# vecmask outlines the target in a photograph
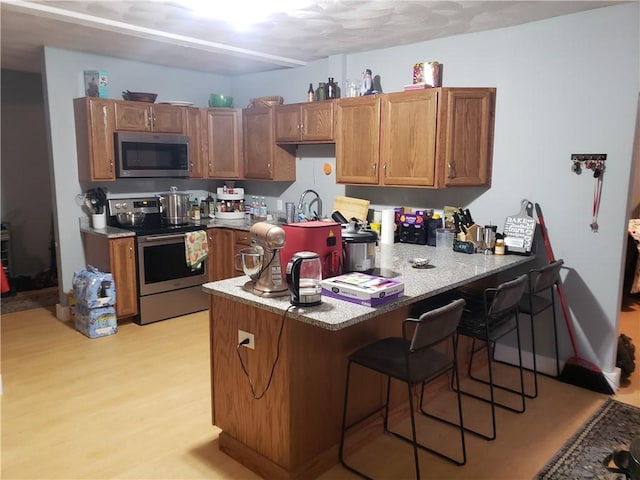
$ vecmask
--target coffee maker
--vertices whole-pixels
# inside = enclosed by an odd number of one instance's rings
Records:
[[[285,243],[285,233],[282,228],[265,222],[257,222],[249,230],[252,248],[242,250],[239,254],[242,261],[243,272],[251,277],[243,286],[245,290],[262,297],[275,297],[286,296],[289,292],[288,287],[283,277],[280,256],[280,251]]]
[[[286,278],[291,294],[291,303],[296,306],[313,306],[321,304],[321,292],[322,268],[319,255],[314,252],[304,251],[295,253],[287,263],[286,272]]]

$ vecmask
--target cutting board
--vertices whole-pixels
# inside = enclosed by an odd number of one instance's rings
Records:
[[[521,209],[519,213],[506,218],[504,230],[505,239],[505,244],[509,251],[530,254],[535,232],[536,223],[532,216],[533,204],[525,198],[521,202]]]
[[[366,221],[370,203],[371,201],[352,197],[336,196],[334,200],[333,208],[330,213],[332,213],[337,210],[349,221],[353,216],[357,219]]]

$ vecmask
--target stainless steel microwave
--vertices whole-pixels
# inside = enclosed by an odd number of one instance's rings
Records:
[[[189,177],[189,141],[187,136],[175,134],[162,134],[143,132],[115,132],[115,142],[117,169],[117,178],[124,178]]]

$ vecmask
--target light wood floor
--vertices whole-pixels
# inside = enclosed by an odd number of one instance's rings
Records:
[[[210,424],[208,316],[204,312],[141,327],[130,323],[121,324],[117,335],[91,340],[55,318],[52,309],[40,308],[2,316],[2,372],[3,393],[1,397],[2,451],[2,479],[252,479],[258,477],[219,451],[217,445],[218,429]],[[456,467],[427,453],[421,454],[422,478],[530,479],[535,475],[572,434],[602,403],[607,396],[542,377],[539,398],[528,403],[526,413],[520,415],[498,410],[498,439],[491,442],[468,436],[468,464],[463,467]],[[414,478],[410,447],[398,440],[380,435],[364,448],[350,456],[356,464],[364,466],[378,478]],[[636,303],[625,313],[623,329],[639,345],[640,307]],[[620,390],[615,398],[640,406],[640,366],[628,386]],[[337,464],[322,476],[323,480],[356,478]],[[477,413],[465,404],[465,412],[472,419]]]

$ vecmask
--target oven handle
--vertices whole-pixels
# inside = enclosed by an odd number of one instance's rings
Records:
[[[142,237],[142,241],[146,243],[147,242],[158,242],[167,240],[178,239],[182,239],[186,236],[183,232],[182,234],[160,235],[146,236]]]

